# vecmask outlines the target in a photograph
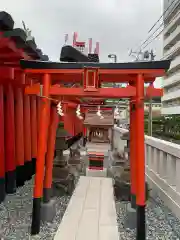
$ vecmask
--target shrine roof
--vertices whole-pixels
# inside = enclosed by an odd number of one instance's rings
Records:
[[[35,59],[41,59],[41,61],[48,61],[49,59],[47,55],[43,55],[42,50],[37,48],[37,46],[34,39],[28,40],[27,41],[27,36],[25,31],[23,29],[19,28],[16,28],[11,30],[5,31],[4,31],[2,36],[5,38],[9,38],[11,40],[15,43],[17,48],[21,49],[25,52],[30,56]]]
[[[96,111],[90,111],[85,114],[85,118],[84,123],[85,126],[105,126],[110,127],[114,125],[114,118],[113,113],[114,112],[110,111],[105,110],[107,111],[102,111],[102,114],[104,118],[103,119],[99,119],[101,118],[96,114]]]
[[[41,61],[47,61],[49,60],[48,56],[43,54],[41,50],[37,48],[37,46],[35,42],[35,39],[31,36],[24,30],[20,28],[14,28],[14,21],[11,15],[8,13],[4,11],[0,11],[0,43],[1,47],[0,60],[0,64],[2,65],[6,65],[6,64],[10,66],[19,65],[19,61],[21,58],[30,59],[41,59]]]
[[[86,67],[92,67],[101,69],[114,70],[152,70],[161,69],[166,71],[169,69],[171,60],[158,61],[138,62],[133,62],[113,63],[101,63],[87,62],[69,63],[51,62],[32,60],[20,60],[21,67],[24,69],[51,69],[55,70],[62,69],[82,69]]]
[[[14,25],[14,21],[11,15],[5,12],[6,11],[1,11],[0,14],[0,31],[8,31],[13,29]]]

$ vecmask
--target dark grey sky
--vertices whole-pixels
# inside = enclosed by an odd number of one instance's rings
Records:
[[[16,0],[6,0],[1,2],[1,9],[11,13],[16,23],[17,28],[22,26],[21,20],[24,20],[26,24],[32,31],[38,45],[52,60],[58,60],[61,47],[64,43],[64,35],[68,32],[71,43],[72,37],[74,31],[78,32],[80,40],[85,41],[90,37],[92,37],[94,41],[100,41],[100,53],[101,61],[108,61],[107,55],[110,53],[116,53],[119,61],[123,61],[132,60],[128,56],[128,52],[131,48],[139,45],[141,41],[146,39],[148,31],[161,14],[163,9],[162,0]],[[158,58],[161,58],[162,46],[162,37],[154,41],[149,47],[149,49],[154,48]]]

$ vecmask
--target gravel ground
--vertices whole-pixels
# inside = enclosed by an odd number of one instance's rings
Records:
[[[24,240],[37,239],[52,240],[56,232],[66,208],[70,198],[70,196],[66,196],[56,197],[56,206],[57,212],[56,217],[52,223],[48,223],[42,224],[40,233],[37,237],[32,237],[29,235],[31,222],[32,202],[32,192],[33,180],[31,180],[22,187],[18,189],[16,195],[8,195],[4,203],[0,205],[0,240],[12,240],[16,239],[19,240],[23,239]],[[147,239],[152,240],[158,239],[161,240],[180,240],[180,222],[171,212],[171,211],[164,206],[162,201],[158,198],[156,200],[150,199],[147,206]],[[127,204],[117,202],[117,212],[119,228],[120,236],[121,240],[131,240],[135,239],[135,230],[125,229],[124,225],[126,214]]]
[[[15,240],[13,239],[19,240],[23,239],[24,240],[37,239],[48,240],[52,240],[57,230],[59,224],[61,220],[66,208],[70,198],[71,197],[67,196],[55,197],[56,201],[56,206],[57,212],[56,217],[52,223],[48,223],[42,224],[40,233],[37,237],[32,237],[29,235],[31,222],[32,204],[32,199],[33,179],[32,181],[27,182],[24,186],[18,189],[16,195],[8,195],[4,203],[0,205],[0,239],[7,240]]]
[[[162,201],[158,198],[155,200],[151,198],[148,203],[146,211],[147,229],[147,239],[150,240],[156,240],[154,239],[163,240],[180,240],[180,220],[176,218],[168,208],[164,206]],[[136,231],[137,230],[125,229],[124,224],[126,216],[126,209],[127,204],[123,203],[118,203],[116,204],[117,208],[118,224],[119,225],[120,239],[123,240],[133,240],[135,239]]]

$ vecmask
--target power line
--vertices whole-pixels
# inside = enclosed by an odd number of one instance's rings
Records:
[[[140,49],[155,33],[164,25],[162,22],[159,27],[141,44]],[[174,8],[172,10],[165,19],[166,21],[168,18],[171,14],[176,8],[179,4],[179,2],[176,3],[178,4],[175,4]],[[150,43],[146,45],[146,47],[153,41],[163,32],[164,28],[160,31],[161,32],[157,34]],[[173,21],[176,16],[176,14],[171,20],[169,23],[164,26],[165,27]]]
[[[166,24],[162,30],[147,44],[146,43],[145,47],[142,48],[143,45],[147,42],[148,42],[149,38],[150,40],[152,36],[164,25],[163,23],[161,24],[160,25],[146,40],[141,44],[139,48],[142,49],[140,48],[144,49],[146,47],[156,39],[164,30],[164,28],[172,22],[176,16],[177,15],[175,15],[168,24]],[[165,19],[166,21],[168,18],[171,14],[176,8],[179,4],[180,2],[177,2],[177,3],[172,10]]]
[[[164,17],[165,14],[170,8],[174,3],[176,0],[174,0],[167,8],[160,17],[151,28],[148,32],[149,33],[150,33],[161,19],[163,17]]]
[[[141,49],[142,46],[147,42],[148,42],[149,38],[150,40],[151,38],[164,24],[165,23],[161,23],[159,27],[144,41],[137,49]],[[179,4],[180,3],[179,0],[178,0],[174,6],[174,8],[172,10],[164,20],[165,22],[171,14],[176,8]],[[148,44],[145,46],[147,46],[153,41],[163,32],[164,28],[163,29],[163,30],[154,37],[152,41]],[[165,27],[173,21],[176,16],[177,15],[175,15],[168,24],[165,25]],[[153,26],[152,30],[154,28]],[[163,14],[164,16],[164,13]]]
[[[161,24],[160,27],[153,32],[141,45],[139,48],[141,49],[141,48],[143,49],[151,43],[152,41],[148,44],[147,43],[145,47],[142,48],[142,46],[146,43],[149,41],[147,40],[150,40],[153,35],[158,31],[163,24]],[[159,33],[152,39],[154,40],[163,32],[164,28],[160,33],[159,35]]]
[[[162,29],[153,39],[142,48],[141,47],[142,51],[144,49],[158,37],[161,35],[164,29]]]

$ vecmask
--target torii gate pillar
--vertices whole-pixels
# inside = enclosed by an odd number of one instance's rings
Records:
[[[136,108],[135,112],[136,118],[136,157],[135,161],[136,165],[136,196],[137,218],[137,232],[136,239],[139,240],[145,240],[146,238],[146,233],[145,212],[146,201],[145,186],[145,162],[144,131],[144,78],[142,74],[137,75],[136,88]]]
[[[136,153],[136,111],[135,113],[136,106],[135,101],[135,97],[132,97],[130,101],[130,137],[130,170],[131,188],[131,207],[134,209],[136,209],[136,163],[135,159]]]
[[[43,195],[44,170],[45,160],[45,155],[47,147],[47,139],[49,120],[49,111],[50,107],[49,100],[47,99],[49,96],[50,85],[51,83],[50,74],[45,73],[43,77],[43,96],[46,98],[42,98],[40,115],[39,129],[38,146],[37,156],[36,167],[35,181],[34,188],[33,209],[32,218],[31,234],[34,235],[38,234],[40,230],[41,212],[41,202]]]

